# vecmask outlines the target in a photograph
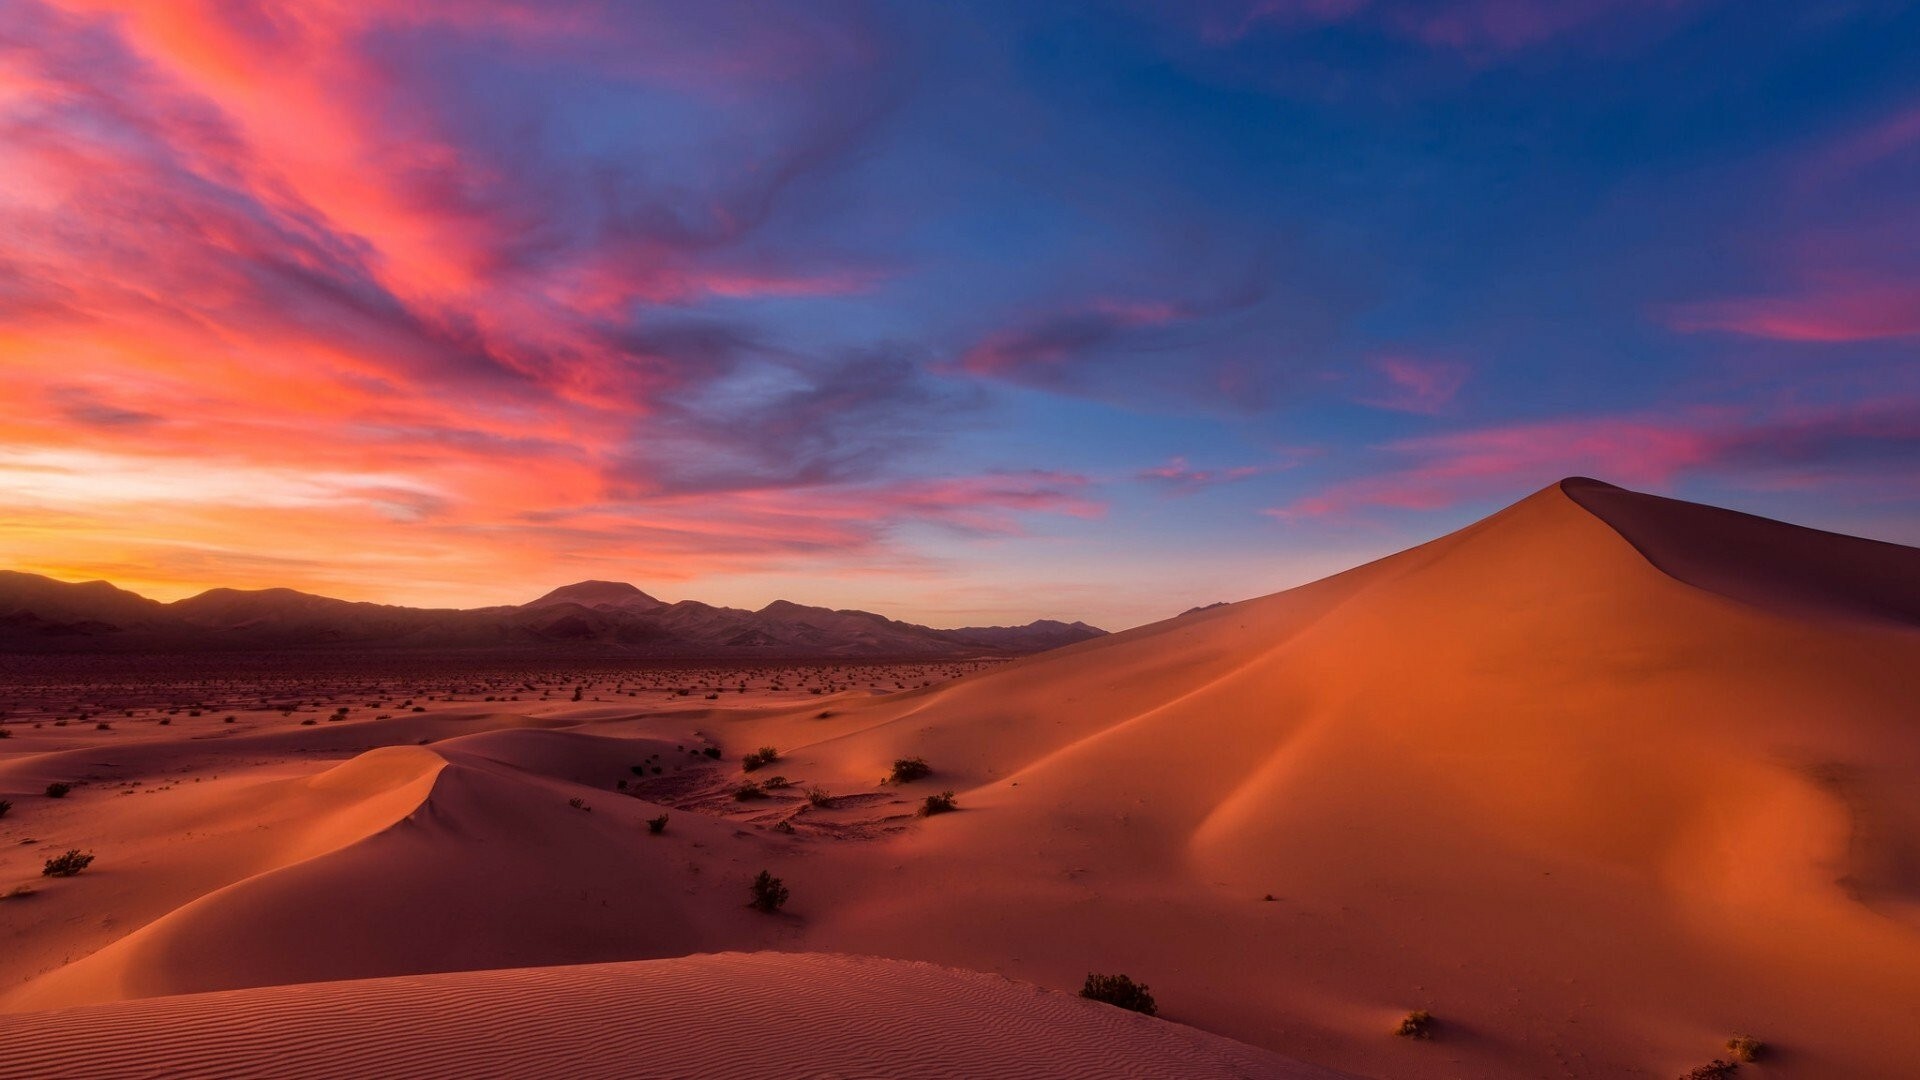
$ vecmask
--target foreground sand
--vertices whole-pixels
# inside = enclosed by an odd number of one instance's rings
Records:
[[[1339,1076],[1196,1030],[995,977],[915,963],[844,956],[763,953],[708,955],[646,962],[506,970],[235,991],[0,1017],[0,1078],[41,1078],[406,1076],[418,1078],[563,1077],[950,1077],[1041,1078],[1063,1074],[1129,1078],[1238,1077],[1272,1080],[1339,1080]]]
[[[61,749],[36,749],[32,732],[0,745],[0,794],[18,805],[0,825],[0,883],[33,882],[36,895],[0,902],[2,1007],[25,1011],[241,987],[769,948],[923,959],[1071,991],[1089,971],[1124,971],[1151,984],[1167,1018],[1355,1074],[1385,1077],[1671,1077],[1719,1055],[1730,1034],[1753,1034],[1773,1049],[1756,1076],[1910,1078],[1920,1060],[1920,722],[1920,554],[1581,484],[1555,485],[1468,530],[1321,582],[900,693],[855,690],[728,708],[554,702],[540,710],[466,704],[405,716],[276,730],[62,734]],[[763,867],[786,879],[794,899],[774,917],[744,908],[746,882]],[[100,855],[80,878],[38,881],[39,859],[73,845]],[[1389,1035],[1399,1016],[1419,1007],[1439,1018],[1430,1043]],[[923,755],[936,775],[908,786],[881,784],[890,761]],[[961,812],[916,819],[924,795],[954,789]],[[738,802],[734,788],[777,772],[793,785]],[[49,779],[91,778],[66,801],[36,797]],[[739,755],[769,744],[782,760],[749,777]],[[665,810],[670,829],[650,837],[642,822]],[[836,798],[815,807],[800,792],[815,784]]]

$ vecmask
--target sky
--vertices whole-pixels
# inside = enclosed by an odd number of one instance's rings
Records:
[[[0,565],[175,599],[214,586],[287,586],[353,599],[452,607],[521,602],[574,579],[625,579],[658,596],[755,608],[780,597],[945,625],[1081,618],[1113,629],[1295,585],[1448,532],[1570,474],[1907,544],[1920,543],[1920,3],[1850,0],[1217,0],[967,4],[572,0],[0,0]]]

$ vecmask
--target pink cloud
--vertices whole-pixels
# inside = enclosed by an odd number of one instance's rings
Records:
[[[1176,456],[1164,464],[1142,470],[1135,475],[1136,479],[1156,484],[1173,493],[1183,495],[1214,487],[1243,481],[1291,466],[1292,462],[1275,465],[1236,466],[1216,469],[1196,469],[1191,467],[1185,457]]]
[[[1454,361],[1397,355],[1375,358],[1369,365],[1380,375],[1385,385],[1380,392],[1358,399],[1362,404],[1388,410],[1433,415],[1444,412],[1471,374],[1467,365]]]
[[[1441,510],[1473,500],[1504,497],[1541,486],[1567,475],[1589,475],[1630,486],[1664,488],[1682,476],[1713,475],[1756,487],[1803,482],[1808,475],[1835,476],[1834,462],[1845,462],[1847,476],[1877,478],[1906,474],[1920,448],[1920,400],[1902,398],[1820,406],[1796,405],[1756,411],[1701,407],[1667,413],[1566,418],[1493,427],[1393,442],[1380,448],[1394,463],[1379,472],[1337,482],[1265,513],[1283,520],[1316,519],[1349,520],[1369,510]]]
[[[1802,187],[1818,187],[1846,180],[1889,159],[1920,148],[1920,105],[1910,105],[1815,148],[1799,166],[1799,180]]]
[[[1920,284],[1892,283],[1862,286],[1850,291],[1828,291],[1808,296],[1748,298],[1680,305],[1668,312],[1667,325],[1684,332],[1716,331],[1785,341],[1837,343],[1920,336]]]

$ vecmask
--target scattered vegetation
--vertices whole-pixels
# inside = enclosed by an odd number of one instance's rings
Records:
[[[1079,996],[1151,1016],[1157,1014],[1157,1005],[1145,984],[1135,984],[1127,974],[1109,975],[1089,973]]]
[[[920,811],[921,816],[930,816],[954,811],[958,809],[955,799],[955,793],[949,790],[937,795],[928,795]]]
[[[578,797],[569,799],[568,805],[577,810],[583,810],[591,812],[591,807],[586,804],[582,798]]]
[[[1759,1061],[1766,1053],[1766,1045],[1759,1040],[1745,1034],[1738,1034],[1728,1039],[1725,1046],[1736,1061],[1749,1063]]]
[[[897,759],[893,764],[889,782],[903,784],[924,778],[932,774],[932,769],[924,759],[919,757]]]
[[[742,770],[748,772],[752,772],[779,759],[779,754],[776,748],[770,747],[762,747],[757,750],[744,756],[742,760]]]
[[[1414,1010],[1403,1016],[1394,1033],[1403,1038],[1424,1040],[1432,1038],[1435,1022],[1431,1014],[1425,1010]]]
[[[768,870],[762,870],[750,885],[751,897],[750,906],[762,911],[771,913],[780,909],[789,898],[789,891],[780,878],[773,876]]]
[[[49,798],[64,798],[71,792],[73,785],[66,782],[51,782],[45,789],[44,794]]]
[[[651,834],[658,835],[663,834],[669,820],[669,814],[663,813],[655,817],[648,819],[646,823]]]
[[[734,793],[735,800],[745,801],[770,798],[758,783],[748,782],[739,786]]]
[[[1730,1080],[1738,1072],[1739,1063],[1716,1059],[1705,1065],[1697,1066],[1682,1076],[1679,1080]]]
[[[805,794],[808,801],[812,806],[820,808],[830,808],[834,802],[834,798],[830,793],[820,786],[814,786],[806,789]]]
[[[782,819],[774,825],[774,831],[784,834],[792,834],[796,831],[790,819]]]
[[[70,849],[64,854],[45,860],[42,873],[49,877],[70,877],[76,875],[89,866],[94,859],[94,855],[90,853],[83,854],[76,849]]]
[[[761,782],[761,786],[767,790],[782,790],[791,787],[791,782],[782,775],[776,775]]]
[[[708,757],[716,760],[722,757],[722,753],[718,747],[708,746],[699,752]]]

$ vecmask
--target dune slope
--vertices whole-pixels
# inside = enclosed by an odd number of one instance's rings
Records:
[[[1338,1076],[1200,1031],[1003,979],[920,964],[855,957],[762,953],[694,956],[660,961],[359,981],[165,998],[57,1012],[0,1016],[0,1077],[130,1078],[147,1076],[326,1077],[387,1074],[414,1077],[761,1077],[768,1076],[1045,1078],[1064,1074],[1146,1078],[1211,1077],[1336,1080]]]

